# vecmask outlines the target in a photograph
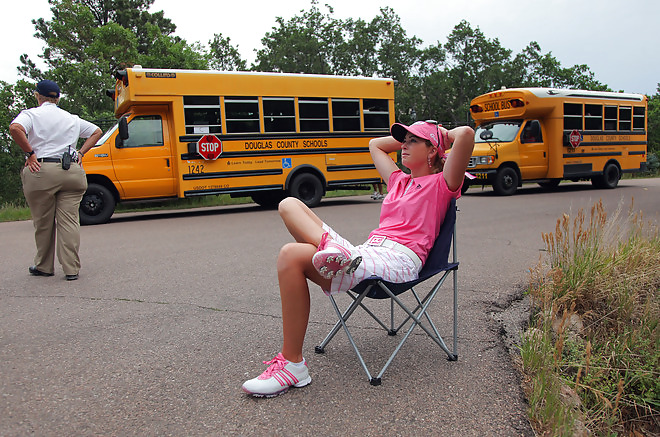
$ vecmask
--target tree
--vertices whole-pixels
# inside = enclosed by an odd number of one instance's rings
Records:
[[[318,0],[312,0],[310,11],[302,11],[302,16],[295,16],[286,23],[282,17],[276,17],[276,21],[279,27],[273,27],[272,32],[267,32],[261,42],[265,47],[257,52],[256,62],[252,69],[260,71],[318,74],[334,74],[332,62],[335,58],[336,50],[343,40],[341,22],[332,18],[333,8],[326,4],[328,12],[324,15],[317,6]]]
[[[338,20],[333,17],[333,8],[327,5],[327,13],[322,13],[316,0],[312,0],[310,9],[286,21],[281,17],[276,18],[277,26],[262,39],[264,48],[258,51],[252,70],[295,73],[374,76],[391,78],[397,81],[396,93],[397,109],[397,116],[406,117],[414,112],[413,101],[418,98],[419,93],[417,76],[420,68],[420,56],[421,52],[418,48],[422,41],[415,37],[408,37],[400,22],[399,18],[391,8],[380,8],[380,14],[370,22],[359,19]]]
[[[509,61],[511,51],[502,47],[497,39],[487,39],[479,28],[473,29],[467,21],[463,20],[456,26],[448,37],[444,50],[446,58],[444,70],[441,75],[431,74],[425,84],[424,89],[434,100],[429,109],[443,115],[449,121],[456,124],[469,122],[469,114],[468,109],[470,100],[477,95],[500,88],[503,83],[507,81],[506,72],[506,66]],[[435,52],[440,52],[440,47],[434,47]]]
[[[648,138],[648,151],[655,153],[657,161],[657,158],[660,153],[660,83],[657,84],[656,94],[652,96],[648,96],[648,116],[647,120]]]
[[[36,31],[35,36],[45,42],[45,48],[40,57],[46,62],[47,70],[42,72],[26,55],[21,56],[20,74],[35,81],[45,78],[54,79],[60,86],[63,93],[61,104],[63,108],[87,118],[108,117],[112,115],[112,103],[105,95],[105,90],[114,87],[114,80],[111,75],[114,70],[137,64],[153,67],[206,69],[208,65],[200,46],[188,44],[185,40],[171,35],[176,27],[161,11],[153,14],[148,11],[154,0],[49,0],[54,18],[50,21],[40,18],[33,21]]]
[[[209,68],[222,71],[243,70],[247,69],[247,62],[241,58],[238,48],[231,45],[229,37],[225,38],[220,34],[215,34],[213,39],[209,43],[209,50],[207,56],[208,64]]]
[[[14,204],[21,205],[25,203],[21,187],[20,173],[24,166],[25,156],[22,150],[14,144],[8,130],[9,125],[23,108],[36,106],[36,99],[34,95],[34,85],[25,81],[18,81],[14,86],[0,80],[0,135],[0,206],[6,204]]]
[[[512,60],[509,68],[510,86],[541,87],[565,88],[608,91],[607,86],[595,80],[595,76],[586,65],[582,64],[567,68],[563,68],[558,60],[552,56],[551,52],[542,55],[540,45],[533,40],[527,47]]]
[[[190,68],[207,69],[207,63],[203,48],[197,44],[191,45],[181,38],[172,36],[176,26],[161,12],[151,13],[147,12],[154,0],[49,0],[53,17],[50,21],[40,18],[32,21],[36,30],[35,36],[45,42],[45,48],[40,56],[47,65],[43,72],[26,54],[21,56],[18,70],[26,80],[19,80],[16,85],[0,83],[0,141],[0,204],[11,202],[23,202],[19,174],[24,162],[23,152],[13,142],[8,133],[8,125],[22,108],[37,106],[33,96],[34,82],[46,78],[55,80],[62,89],[61,108],[91,120],[109,118],[114,115],[112,101],[104,94],[106,89],[114,88],[115,79],[110,76],[114,70],[138,64],[156,68]]]

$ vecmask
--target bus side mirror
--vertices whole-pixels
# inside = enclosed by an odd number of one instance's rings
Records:
[[[493,132],[490,130],[483,130],[480,135],[480,138],[483,140],[487,141],[493,137]]]
[[[115,141],[116,148],[122,148],[124,145],[124,140],[128,139],[129,137],[128,129],[128,125],[126,117],[121,117],[118,124],[118,134]]]

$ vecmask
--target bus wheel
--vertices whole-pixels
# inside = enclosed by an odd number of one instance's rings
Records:
[[[279,203],[284,197],[284,193],[281,189],[276,191],[268,191],[253,193],[251,196],[252,200],[257,204],[262,207],[270,209],[277,207]]]
[[[518,175],[515,169],[510,167],[503,167],[497,172],[493,186],[495,193],[499,195],[505,196],[509,196],[515,194],[518,184]]]
[[[114,211],[116,202],[114,197],[110,190],[101,184],[90,183],[82,199],[79,209],[80,224],[85,225],[101,224],[108,222]]]
[[[470,185],[470,179],[469,179],[466,177],[464,177],[464,179],[463,183],[461,187],[461,194],[465,194],[465,192],[469,189]]]
[[[289,193],[290,195],[299,199],[307,206],[311,208],[319,205],[323,194],[323,186],[319,178],[312,174],[308,173],[302,173],[294,178],[289,188]]]
[[[592,177],[592,185],[597,188],[613,189],[617,186],[621,176],[620,170],[616,164],[610,163],[606,165],[603,171],[603,174]]]
[[[560,184],[561,180],[561,179],[557,178],[555,179],[550,179],[546,181],[538,183],[541,188],[548,191],[553,190]]]

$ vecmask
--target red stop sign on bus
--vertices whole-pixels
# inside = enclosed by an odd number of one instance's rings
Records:
[[[206,160],[215,160],[219,157],[222,152],[222,144],[220,140],[214,135],[203,135],[197,143],[197,153],[202,156]]]
[[[569,135],[569,142],[573,148],[577,148],[580,144],[582,140],[582,134],[577,130],[573,130]]]

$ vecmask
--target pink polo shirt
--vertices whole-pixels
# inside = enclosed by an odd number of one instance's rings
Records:
[[[451,198],[460,198],[460,187],[454,192],[449,190],[442,173],[434,174],[417,178],[412,180],[411,176],[399,170],[392,173],[387,184],[388,193],[382,204],[379,228],[373,231],[370,235],[381,235],[406,246],[418,255],[423,265],[437,237]],[[406,190],[407,185],[411,186]]]

